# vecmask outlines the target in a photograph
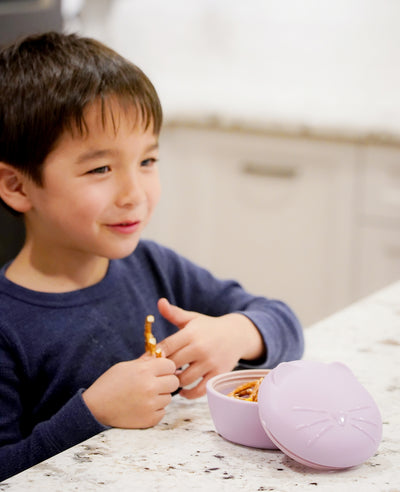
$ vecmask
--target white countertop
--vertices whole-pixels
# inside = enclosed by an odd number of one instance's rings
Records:
[[[317,471],[298,464],[279,451],[252,449],[227,442],[215,432],[205,397],[194,402],[175,396],[162,422],[152,429],[142,430],[125,430],[113,429],[92,438],[0,484],[0,490],[15,491],[65,492],[80,490],[87,492],[96,491],[121,491],[208,490],[227,491],[238,490],[261,491],[323,491],[398,492],[400,488],[400,377],[399,369],[400,343],[400,286],[399,282],[306,329],[306,359],[325,362],[340,361],[348,365],[377,402],[383,417],[383,438],[376,455],[360,466],[347,470],[332,472]]]

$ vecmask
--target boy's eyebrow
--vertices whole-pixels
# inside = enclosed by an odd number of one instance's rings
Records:
[[[81,164],[91,160],[100,159],[105,157],[114,156],[119,152],[113,149],[93,149],[95,150],[90,150],[82,154],[77,158],[76,163]],[[157,150],[159,146],[158,142],[156,142],[148,146],[145,150],[145,152],[150,152],[154,150]]]
[[[80,155],[79,156],[76,161],[77,164],[81,164],[91,160],[99,159],[105,157],[116,154],[116,152],[112,150],[106,149],[97,149],[95,150],[91,150],[84,153]]]
[[[159,144],[158,141],[155,141],[155,143],[150,145],[146,148],[146,152],[151,152],[149,151],[157,150],[159,148]]]

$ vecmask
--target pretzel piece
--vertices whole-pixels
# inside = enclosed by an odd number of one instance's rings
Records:
[[[152,326],[154,322],[154,316],[148,314],[145,321],[144,333],[145,343],[145,349],[146,353],[148,353],[157,357],[162,357],[161,350],[156,348],[157,343],[156,339],[152,333]]]
[[[257,380],[248,382],[241,385],[236,388],[231,392],[227,395],[235,398],[247,401],[251,401],[258,402],[258,393],[259,387],[264,378],[262,377]]]

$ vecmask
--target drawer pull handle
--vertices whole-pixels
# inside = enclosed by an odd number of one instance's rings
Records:
[[[249,162],[243,164],[242,169],[242,173],[247,175],[267,178],[282,179],[288,180],[295,179],[298,175],[298,170],[296,167],[288,166],[268,165]]]

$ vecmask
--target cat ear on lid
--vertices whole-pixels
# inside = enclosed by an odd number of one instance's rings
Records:
[[[281,363],[269,373],[268,378],[271,378],[271,382],[276,385],[281,385],[285,381],[287,377],[291,375],[296,371],[300,370],[303,365],[303,361],[294,361],[290,362],[283,362]]]
[[[333,373],[347,378],[351,377],[355,377],[350,368],[341,362],[324,363],[315,361],[311,361],[297,360],[298,361],[286,362],[281,363],[269,373],[268,378],[271,383],[275,385],[281,385],[294,373],[299,373],[314,375],[319,373],[328,375]]]
[[[328,365],[329,366],[333,367],[336,371],[341,372],[347,377],[352,376],[350,377],[354,377],[354,374],[348,366],[343,363],[339,362],[333,362]]]

